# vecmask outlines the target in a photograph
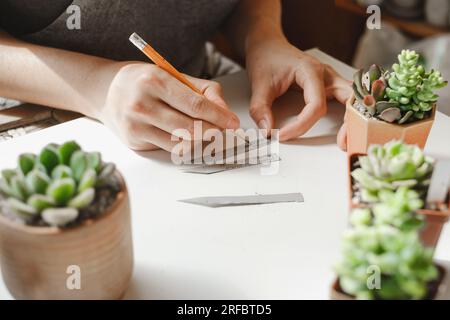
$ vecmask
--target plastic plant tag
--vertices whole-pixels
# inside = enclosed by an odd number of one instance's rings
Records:
[[[439,204],[445,201],[449,191],[450,183],[450,160],[443,161],[438,161],[435,166],[433,170],[433,174],[432,175],[430,184],[427,195],[427,204]]]

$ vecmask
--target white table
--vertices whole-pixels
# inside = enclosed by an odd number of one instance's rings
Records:
[[[338,259],[341,235],[347,225],[347,178],[346,155],[335,146],[335,134],[342,118],[344,107],[331,103],[328,116],[320,121],[306,137],[289,144],[280,145],[281,158],[279,174],[263,177],[257,167],[234,170],[208,176],[183,173],[171,163],[169,155],[159,151],[138,155],[122,145],[114,135],[100,124],[85,118],[70,122],[0,144],[0,168],[14,166],[18,154],[25,151],[36,152],[47,143],[76,139],[85,149],[101,151],[106,160],[115,162],[126,178],[131,195],[135,260],[134,276],[125,298],[132,299],[326,299],[334,275],[332,269]],[[210,195],[236,195],[281,192],[303,192],[305,203],[294,203],[212,209],[178,202],[179,199]],[[247,114],[249,91],[245,73],[239,73],[220,80],[231,107],[240,115],[244,127],[254,126]],[[449,157],[450,118],[439,112],[426,149],[432,154]],[[301,103],[297,93],[291,93],[278,102],[281,113],[295,114]],[[450,230],[448,226],[441,238],[436,257],[450,261]],[[312,53],[350,77],[353,70],[314,49]],[[12,298],[0,280],[0,299]]]

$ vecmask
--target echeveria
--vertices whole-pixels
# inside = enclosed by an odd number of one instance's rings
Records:
[[[362,201],[371,203],[379,201],[379,192],[385,190],[396,190],[401,187],[407,187],[419,190],[424,189],[428,186],[431,173],[432,173],[434,160],[424,155],[423,151],[418,146],[405,144],[399,141],[392,141],[382,145],[373,145],[369,147],[367,156],[360,156],[358,160],[360,168],[353,170],[351,175],[360,188]]]
[[[17,169],[3,170],[0,181],[0,191],[9,197],[7,201],[12,211],[28,222],[40,218],[49,225],[56,226],[65,226],[78,218],[79,210],[88,207],[94,200],[96,187],[102,184],[107,177],[114,171],[114,165],[109,163],[103,163],[100,154],[96,152],[89,153],[82,151],[79,145],[72,140],[61,145],[49,144],[37,155],[31,154],[24,154],[19,156]]]

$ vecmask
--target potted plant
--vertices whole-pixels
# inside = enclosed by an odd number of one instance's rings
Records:
[[[444,268],[433,263],[433,250],[422,245],[416,231],[403,231],[390,225],[382,224],[371,224],[369,209],[356,209],[351,218],[353,227],[344,234],[342,246],[342,259],[336,267],[337,279],[333,284],[330,295],[332,299],[342,300],[357,299],[376,299],[381,300],[404,299],[436,299],[443,288],[445,272]]]
[[[18,168],[3,170],[0,183],[0,264],[4,281],[10,292],[16,299],[117,299],[122,297],[131,277],[133,262],[129,198],[124,180],[113,164],[103,162],[98,152],[84,152],[74,140],[61,145],[51,144],[47,146],[38,154],[23,154],[18,157]]]
[[[420,147],[424,147],[434,120],[436,105],[439,96],[434,91],[448,85],[439,72],[433,70],[427,73],[423,66],[419,64],[419,56],[415,51],[403,50],[398,57],[399,62],[393,65],[391,70],[383,70],[378,65],[373,65],[366,71],[360,70],[354,74],[353,90],[354,94],[347,102],[345,120],[347,124],[347,150],[350,155],[357,153],[366,153],[369,145],[374,144],[382,144],[394,139],[402,140],[407,143],[416,144]]]
[[[412,209],[424,216],[425,225],[421,232],[421,239],[425,245],[435,247],[438,241],[443,225],[448,221],[450,214],[450,202],[442,203],[437,208],[429,209],[424,205],[435,160],[426,156],[420,148],[414,145],[408,145],[399,141],[391,141],[383,145],[370,145],[367,155],[354,155],[350,157],[349,163],[350,179],[350,203],[352,208],[369,206],[386,199],[387,195],[400,188],[411,188],[418,196],[420,202],[415,200],[409,204],[411,208],[420,204],[419,206]]]
[[[377,203],[370,207],[356,208],[354,209],[350,218],[352,224],[365,225],[390,225],[403,231],[416,231],[423,227],[424,216],[416,214],[416,210],[417,210],[423,207],[423,202],[420,198],[417,192],[406,187],[400,187],[397,191],[385,190],[379,192],[380,202]]]

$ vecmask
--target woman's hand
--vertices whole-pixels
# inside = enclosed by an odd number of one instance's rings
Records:
[[[228,109],[222,95],[220,85],[216,82],[198,79],[186,76],[204,95],[198,94],[155,65],[140,63],[124,64],[116,74],[109,88],[105,104],[97,115],[100,120],[117,134],[130,148],[139,151],[161,148],[170,152],[179,141],[171,141],[172,132],[178,129],[186,129],[191,134],[179,137],[190,141],[194,135],[194,121],[203,120],[202,127],[203,131],[213,128],[228,129],[238,129],[240,124],[238,117]]]
[[[335,98],[344,104],[351,94],[351,83],[339,76],[333,68],[328,65],[323,64],[313,57],[308,55],[291,45],[283,38],[265,41],[261,39],[253,44],[247,44],[247,67],[252,89],[252,96],[250,108],[250,114],[259,127],[270,130],[274,125],[274,120],[271,108],[274,100],[285,93],[292,86],[298,86],[304,89],[305,106],[298,116],[295,122],[288,124],[280,130],[280,141],[285,141],[303,135],[322,117],[327,114],[327,98]],[[342,129],[339,136],[341,148],[344,143]]]

